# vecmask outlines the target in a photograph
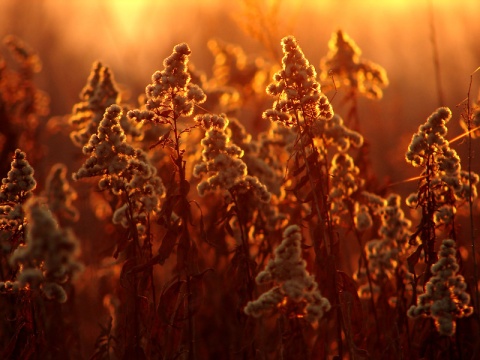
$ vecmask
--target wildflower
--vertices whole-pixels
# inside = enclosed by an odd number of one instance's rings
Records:
[[[33,50],[22,40],[12,35],[4,36],[3,42],[14,60],[16,68],[10,68],[0,54],[0,102],[1,114],[0,137],[0,172],[2,176],[9,171],[10,157],[17,147],[28,153],[32,162],[42,157],[43,144],[39,144],[38,137],[38,125],[42,122],[42,117],[49,113],[49,97],[45,92],[40,90],[35,86],[34,77],[41,69],[41,62],[37,53]]]
[[[359,169],[355,165],[353,159],[349,154],[338,153],[333,156],[330,172],[332,177],[330,188],[329,198],[331,202],[331,206],[332,220],[338,223],[340,222],[340,214],[344,212],[347,208],[347,205],[343,201],[348,198],[363,185],[363,180],[359,176]]]
[[[236,144],[231,144],[226,132],[229,121],[225,115],[203,115],[198,117],[194,120],[206,130],[205,136],[201,143],[203,147],[202,156],[203,161],[195,166],[194,171],[194,175],[199,177],[203,174],[207,174],[208,178],[203,180],[199,183],[197,188],[200,196],[202,196],[208,191],[212,191],[219,188],[229,191],[237,191],[240,193],[251,191],[263,202],[268,202],[271,196],[266,187],[255,176],[247,175],[247,167],[241,158],[244,152]]]
[[[67,169],[65,165],[59,163],[52,166],[46,181],[45,192],[45,196],[48,202],[50,210],[60,219],[75,221],[79,218],[78,210],[72,205],[72,201],[77,198],[77,194],[73,188],[70,185],[66,177]]]
[[[242,47],[222,42],[218,40],[210,40],[207,45],[209,49],[215,57],[215,60],[213,68],[214,78],[218,86],[230,85],[243,88],[244,87],[255,85],[255,79],[262,71],[263,60],[259,58],[253,59],[249,59],[245,54]]]
[[[451,119],[451,110],[445,107],[437,109],[427,120],[426,123],[421,125],[417,133],[413,135],[412,140],[408,148],[406,155],[406,160],[414,166],[425,166],[429,156],[436,156],[436,154],[442,154],[445,150],[449,150],[447,141],[444,137],[447,133],[446,123]]]
[[[5,250],[9,251],[11,246],[9,242],[4,242],[12,233],[21,228],[24,222],[24,213],[22,205],[31,195],[36,186],[36,182],[34,178],[34,170],[27,160],[25,153],[17,149],[13,157],[11,164],[11,168],[6,177],[2,179],[2,183],[0,187],[0,239],[1,245]],[[3,233],[1,230],[7,230]]]
[[[366,205],[360,205],[360,204],[356,202],[354,211],[355,215],[354,221],[356,229],[361,232],[365,231],[371,227],[373,223],[372,219],[369,213],[368,208]]]
[[[404,217],[404,213],[400,206],[401,204],[401,197],[396,194],[391,194],[386,200],[374,194],[363,192],[364,197],[367,199],[368,206],[372,209],[373,213],[380,216],[381,220],[381,225],[378,232],[380,238],[368,241],[365,245],[365,250],[370,273],[375,282],[380,283],[386,278],[391,277],[396,269],[401,263],[401,257],[406,254],[409,244],[411,222]],[[363,296],[365,294],[365,287],[370,285],[365,285],[362,289]]]
[[[206,99],[205,95],[202,89],[191,82],[191,76],[188,70],[188,56],[192,53],[187,44],[183,43],[175,46],[171,55],[164,60],[163,64],[165,68],[163,71],[156,71],[152,76],[152,83],[146,87],[146,110],[142,111],[138,110],[133,110],[128,112],[128,117],[138,122],[146,121],[158,124],[169,124],[173,126],[177,119],[182,116],[188,116],[192,114],[196,104],[203,103]]]
[[[319,119],[328,120],[333,116],[333,110],[326,96],[321,93],[320,85],[316,80],[316,72],[314,68],[305,57],[296,40],[293,36],[282,38],[282,44],[284,56],[282,60],[283,68],[273,76],[274,82],[267,86],[267,93],[272,96],[277,98],[272,107],[264,112],[263,118],[273,121],[279,121],[288,126],[292,126],[297,124],[298,114],[301,110],[304,122],[310,124]]]
[[[410,195],[407,199],[407,205],[412,206],[424,205],[428,202],[435,203],[437,212],[441,208],[441,214],[429,215],[434,217],[435,222],[450,223],[455,212],[454,208],[456,200],[467,200],[470,196],[475,197],[477,194],[476,187],[479,177],[473,172],[469,174],[461,169],[460,158],[454,149],[451,149],[448,142],[445,138],[448,130],[446,124],[451,118],[451,110],[443,106],[432,113],[425,123],[420,126],[418,132],[413,136],[406,155],[406,160],[414,166],[424,168],[420,185],[420,189],[424,189],[427,182],[430,188],[431,199],[426,199],[422,191],[417,194]],[[450,207],[449,216],[446,215],[447,207]]]
[[[30,196],[32,191],[36,186],[36,182],[33,176],[34,170],[30,165],[26,158],[26,154],[19,149],[17,149],[13,157],[13,161],[11,163],[11,169],[8,173],[6,178],[2,179],[2,183],[0,189],[0,203],[12,202],[15,203],[22,203]]]
[[[455,255],[456,255],[455,242],[450,239],[444,239],[439,252],[439,259],[431,268],[432,276],[425,286],[425,293],[419,296],[417,301],[417,305],[412,305],[406,314],[411,317],[415,318],[422,315],[430,317],[434,319],[436,328],[441,335],[450,336],[454,335],[456,328],[456,319],[472,315],[473,307],[469,306],[470,298],[469,294],[465,291],[467,286],[462,275],[457,275],[459,268]]]
[[[334,145],[337,147],[337,151],[342,152],[348,151],[351,145],[357,148],[362,147],[364,139],[361,134],[345,126],[343,120],[339,115],[335,114],[329,122],[314,122],[311,127],[312,133],[315,137],[322,138],[326,145]]]
[[[89,140],[91,136],[97,132],[97,129],[105,111],[111,105],[121,103],[121,98],[112,74],[110,68],[105,66],[100,62],[94,62],[91,73],[85,86],[80,93],[80,97],[81,101],[74,106],[69,121],[75,128],[70,135],[72,142],[79,147],[83,147]],[[134,137],[140,137],[141,133],[139,128],[126,118],[126,116],[122,116],[120,123],[124,132]]]
[[[274,309],[282,304],[285,299],[298,303],[305,302],[305,312],[307,319],[311,322],[315,322],[321,319],[324,313],[330,309],[330,303],[326,298],[322,297],[313,276],[308,273],[306,269],[306,263],[301,256],[301,232],[299,226],[293,225],[288,227],[284,230],[282,243],[275,250],[274,258],[269,261],[265,270],[259,273],[256,278],[256,283],[261,284],[274,282],[274,287],[267,292],[263,294],[256,300],[249,302],[243,310],[248,315],[258,317],[267,311]]]
[[[251,140],[251,134],[248,134],[242,124],[234,118],[229,118],[228,130],[230,131],[230,138],[232,142],[240,147],[243,151],[242,160],[246,163],[248,174],[252,176],[256,176],[267,188],[269,192],[278,196],[280,194],[283,181],[283,174],[267,162],[271,160],[266,152],[262,152],[260,142]]]
[[[28,286],[32,289],[40,289],[47,298],[63,302],[67,301],[67,295],[62,285],[81,269],[81,264],[75,259],[78,255],[78,244],[70,231],[59,228],[57,223],[46,205],[39,198],[32,198],[25,205],[26,216],[28,227],[25,245],[21,246],[15,250],[9,260],[12,265],[20,265],[20,270],[16,278],[21,289]]]
[[[23,71],[26,71],[31,74],[39,72],[42,68],[42,64],[38,54],[23,41],[20,39],[12,35],[9,35],[4,38],[4,42],[17,62],[21,66]]]
[[[119,123],[123,110],[117,105],[111,105],[106,111],[96,133],[92,135],[88,143],[83,149],[84,154],[90,156],[77,172],[73,174],[73,179],[77,180],[88,177],[101,176],[98,185],[101,190],[111,190],[113,194],[118,195],[125,193],[127,197],[127,202],[131,208],[130,220],[139,226],[144,223],[149,212],[157,211],[159,207],[159,199],[164,193],[163,183],[156,173],[156,169],[151,165],[145,152],[139,149],[135,149],[126,142],[126,136]],[[127,203],[115,210],[113,217],[115,223],[120,223],[125,227],[129,227],[127,212]]]
[[[443,205],[445,206],[440,207],[435,214],[434,219],[435,223],[438,224],[442,223],[445,224],[452,224],[456,212],[456,208],[448,205]]]
[[[388,85],[388,79],[385,70],[379,65],[367,60],[361,59],[361,50],[353,40],[342,30],[338,30],[332,37],[328,44],[329,50],[327,54],[321,61],[320,67],[322,70],[320,76],[321,81],[326,82],[332,74],[338,82],[336,86],[347,86],[370,98],[377,99],[382,98],[383,94],[382,89]]]

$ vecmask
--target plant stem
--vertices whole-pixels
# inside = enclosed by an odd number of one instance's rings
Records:
[[[183,152],[180,148],[180,138],[181,134],[178,130],[178,116],[175,114],[172,122],[174,134],[174,148],[176,153],[176,157],[174,163],[178,171],[179,181],[179,191],[180,195],[179,204],[179,214],[182,220],[182,227],[181,236],[179,242],[179,248],[182,252],[181,256],[183,259],[183,269],[178,269],[185,272],[187,292],[186,299],[188,331],[188,360],[196,360],[195,331],[195,325],[192,304],[192,291],[191,280],[192,272],[189,265],[194,266],[194,259],[190,259],[190,255],[191,241],[189,233],[188,224],[190,220],[190,211],[188,199],[188,191],[185,170],[185,163],[183,159]]]
[[[339,284],[337,280],[337,272],[335,256],[332,252],[333,244],[333,237],[330,233],[330,245],[327,241],[327,231],[322,213],[319,207],[320,202],[316,190],[315,184],[313,178],[312,171],[310,167],[306,153],[306,146],[303,140],[303,133],[297,109],[294,113],[300,142],[301,153],[304,159],[307,174],[313,197],[314,205],[318,220],[316,225],[320,227],[320,229],[327,256],[327,272],[331,273],[327,275],[333,282],[335,300],[335,305],[337,305],[337,337],[339,353],[339,357],[343,359],[343,344],[341,335],[342,331],[346,334],[345,323],[344,325],[339,293]],[[315,261],[317,265],[317,269],[321,267],[320,260],[321,253],[319,243],[314,238],[313,242],[315,253]],[[322,197],[322,207],[325,207],[324,199]],[[303,107],[301,112],[305,114]]]
[[[364,245],[362,247],[361,237],[358,230],[355,227],[354,223],[354,219],[351,202],[348,207],[351,220],[352,225],[353,223],[353,228],[360,250],[361,257],[365,265],[366,273],[371,293],[370,300],[373,314],[376,327],[377,343],[380,344],[381,335],[379,323],[377,315],[375,303],[373,295],[373,283],[369,267],[369,262],[365,253]]]
[[[250,254],[248,242],[248,239],[245,234],[246,233],[245,228],[246,225],[242,215],[241,216],[242,212],[239,207],[239,203],[237,198],[233,192],[229,190],[231,196],[234,202],[236,209],[236,213],[239,224],[240,232],[241,233],[242,249],[244,254],[247,271],[247,288],[249,301],[253,301],[254,282],[253,275],[251,271],[250,264]]]
[[[133,206],[129,195],[127,189],[124,189],[128,206],[127,217],[130,225],[130,229],[132,233],[133,246],[132,251],[132,256],[128,259],[133,261],[133,267],[137,266],[138,262],[137,255],[137,247],[140,247],[138,233],[136,225],[133,220]],[[139,308],[138,310],[138,281],[137,274],[135,271],[133,274],[133,288],[134,326],[133,324],[134,333],[133,344],[135,353],[139,347],[140,337]],[[127,338],[127,344],[131,343]]]
[[[469,188],[468,200],[469,206],[469,211],[470,233],[472,251],[473,263],[473,272],[475,295],[475,302],[474,306],[477,311],[479,310],[479,295],[478,286],[477,267],[475,239],[475,230],[473,213],[472,184],[472,156],[473,158],[472,149],[471,121],[470,98],[470,94],[473,78],[473,73],[470,77],[470,82],[467,97],[467,102],[466,106],[467,116],[468,146],[468,166]]]

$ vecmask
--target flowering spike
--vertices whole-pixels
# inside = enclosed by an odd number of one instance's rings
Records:
[[[36,186],[36,182],[33,176],[34,174],[34,170],[26,159],[26,154],[19,149],[16,149],[11,164],[11,169],[8,173],[6,178],[2,179],[0,190],[0,203],[9,202],[18,203],[16,204],[22,203],[29,197]]]
[[[382,88],[388,86],[388,80],[386,72],[381,66],[370,61],[361,59],[361,50],[353,40],[345,33],[339,29],[332,37],[328,44],[329,50],[328,54],[321,61],[321,70],[320,79],[325,82],[333,75],[335,80],[339,80],[338,86],[346,86],[359,91],[359,93],[373,99],[380,99],[383,95]]]
[[[275,284],[273,288],[260,296],[257,300],[249,302],[243,311],[248,315],[255,317],[259,317],[264,313],[277,307],[286,299],[297,303],[304,302],[305,306],[304,311],[309,322],[315,322],[321,319],[324,313],[330,309],[330,305],[329,300],[321,296],[318,286],[312,275],[310,275],[306,269],[306,263],[301,256],[301,241],[302,237],[300,228],[295,225],[291,225],[284,230],[282,243],[275,250],[275,257],[268,262],[266,269],[258,274],[256,280],[257,284],[269,283],[274,282]]]
[[[431,268],[432,276],[425,286],[425,293],[419,296],[417,305],[412,305],[408,311],[407,315],[414,318],[422,315],[430,317],[434,319],[437,330],[441,335],[451,336],[455,333],[456,327],[456,319],[472,315],[473,309],[469,304],[470,298],[469,294],[465,291],[467,285],[462,275],[457,275],[459,268],[456,258],[455,240],[448,239],[444,239],[439,252],[439,259]]]
[[[191,51],[187,44],[183,43],[175,46],[171,55],[164,60],[163,64],[165,68],[163,71],[156,71],[152,76],[152,83],[147,86],[145,91],[147,99],[145,111],[133,110],[128,113],[129,118],[138,122],[145,121],[151,121],[161,124],[171,124],[172,120],[177,119],[181,116],[188,116],[192,114],[196,104],[202,103],[206,100],[206,96],[201,88],[191,82],[191,78],[188,68],[188,58],[191,53]]]
[[[267,94],[278,98],[271,109],[266,110],[263,114],[263,118],[273,121],[279,121],[288,126],[293,126],[296,122],[297,113],[300,111],[304,114],[304,122],[312,123],[318,119],[330,119],[333,115],[333,110],[326,96],[321,93],[320,89],[320,85],[316,80],[316,72],[314,68],[305,57],[295,38],[291,35],[282,39],[282,44],[284,56],[282,60],[282,69],[273,76],[274,82],[267,86]]]
[[[159,199],[165,192],[162,181],[157,175],[155,169],[148,159],[147,154],[142,150],[133,148],[125,141],[126,137],[119,123],[122,116],[122,109],[117,105],[111,105],[106,111],[96,133],[92,135],[88,143],[83,149],[84,154],[90,156],[77,172],[73,174],[73,179],[78,180],[82,178],[100,176],[99,185],[100,190],[110,189],[114,194],[119,195],[126,192],[134,208],[132,218],[143,231],[144,227],[142,225],[146,219],[146,213],[159,210]],[[114,223],[120,223],[125,227],[129,227],[125,206],[120,206],[113,215]]]
[[[204,148],[202,152],[202,162],[194,167],[194,175],[200,177],[203,173],[210,176],[206,179],[202,180],[197,187],[200,196],[203,196],[207,191],[211,191],[220,188],[226,190],[231,190],[235,189],[242,193],[251,190],[262,202],[269,202],[271,196],[266,187],[260,182],[256,176],[247,175],[247,169],[246,165],[241,158],[243,155],[243,150],[236,145],[231,143],[226,131],[229,121],[225,115],[207,115],[198,116],[195,121],[201,125],[206,131],[205,136],[201,143]]]
[[[52,166],[52,167],[46,181],[45,192],[45,196],[48,202],[50,210],[60,219],[66,219],[72,221],[76,221],[79,215],[77,209],[72,205],[72,201],[77,198],[77,194],[73,188],[70,185],[66,177],[67,169],[65,165],[59,163]]]
[[[40,288],[47,298],[63,302],[67,301],[67,294],[61,285],[83,267],[76,259],[79,250],[78,243],[71,232],[59,228],[56,221],[46,205],[39,198],[32,198],[25,205],[25,209],[28,227],[25,245],[20,247],[15,250],[9,260],[11,264],[21,265],[21,269],[16,278],[21,288],[28,286],[34,289]]]

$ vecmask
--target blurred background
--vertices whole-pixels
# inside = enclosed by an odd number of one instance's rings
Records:
[[[233,1],[205,0],[201,1],[123,0],[1,0],[0,5],[0,35],[15,34],[37,50],[44,66],[37,79],[37,85],[51,96],[51,116],[68,115],[86,81],[93,62],[98,59],[109,66],[133,103],[149,82],[152,72],[163,69],[162,62],[176,43],[187,42],[192,50],[191,62],[210,77],[214,59],[207,47],[208,40],[214,38],[241,45],[248,56],[261,56],[268,59],[280,53],[280,39],[287,34],[295,35],[310,62],[318,67],[321,57],[327,53],[327,43],[334,31],[341,29],[351,36],[362,50],[363,57],[379,64],[387,70],[390,83],[381,101],[361,100],[359,106],[361,129],[371,145],[372,160],[377,174],[398,182],[419,172],[403,163],[403,156],[412,134],[439,105],[450,107],[455,114],[449,129],[451,138],[461,133],[458,120],[463,109],[459,104],[466,98],[471,74],[480,64],[480,47],[477,42],[480,32],[480,2],[476,0],[449,1],[445,0],[335,0]],[[245,31],[245,27],[268,30],[271,43],[270,50]],[[436,79],[433,54],[435,42],[438,53],[440,84]],[[473,77],[472,98],[476,98],[480,84],[480,73]],[[336,111],[342,115],[341,95],[332,101]],[[439,100],[438,89],[443,92],[443,100]],[[261,11],[264,15],[256,16],[254,11]],[[462,143],[456,149],[462,152]]]

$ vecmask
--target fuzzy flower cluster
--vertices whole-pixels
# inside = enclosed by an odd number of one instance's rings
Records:
[[[372,227],[373,223],[372,217],[371,217],[368,206],[355,202],[354,207],[354,223],[357,230],[361,232],[365,231]]]
[[[32,198],[25,203],[25,210],[27,222],[27,233],[25,245],[21,246],[14,251],[9,260],[12,266],[19,266],[16,282],[0,282],[0,290],[15,290],[27,288],[34,290],[40,289],[44,296],[62,303],[67,300],[67,295],[62,285],[70,279],[76,273],[81,270],[82,266],[76,259],[78,255],[78,243],[71,232],[59,228],[56,221],[46,205],[39,198]]]
[[[267,188],[269,192],[278,196],[280,194],[283,183],[283,173],[277,170],[277,166],[271,166],[272,159],[261,149],[261,142],[252,140],[251,135],[247,133],[242,124],[236,118],[229,118],[228,130],[230,131],[230,138],[231,142],[239,146],[243,151],[242,159],[246,164],[249,175],[257,177]]]
[[[339,115],[335,114],[329,122],[317,122],[313,123],[311,129],[312,133],[315,137],[322,138],[326,145],[332,145],[336,146],[339,152],[347,152],[351,146],[358,148],[362,146],[364,139],[361,134],[345,126],[343,120]]]
[[[336,86],[346,86],[357,91],[361,94],[374,99],[380,99],[383,95],[382,88],[388,86],[388,80],[386,72],[381,66],[370,61],[361,58],[361,51],[354,41],[345,33],[339,29],[332,37],[328,44],[329,50],[327,54],[321,61],[320,67],[322,70],[320,76],[321,82],[327,82],[332,74],[337,81]]]
[[[366,255],[370,272],[375,283],[380,283],[385,279],[391,277],[401,261],[401,257],[406,254],[409,246],[408,241],[411,235],[410,229],[411,225],[411,221],[405,218],[403,210],[401,208],[401,197],[396,194],[390,194],[386,200],[372,193],[362,192],[365,198],[368,206],[374,214],[380,216],[381,220],[381,225],[378,232],[381,238],[368,241],[365,246]],[[369,284],[360,286],[359,291],[359,295],[370,293]],[[360,278],[365,277],[366,273],[361,273],[356,276]]]
[[[3,178],[0,188],[0,230],[12,231],[22,225],[24,220],[24,212],[21,205],[31,196],[36,186],[36,182],[34,178],[34,170],[27,160],[25,153],[17,149],[14,154],[11,164],[11,168],[6,178]],[[1,239],[8,234],[2,233]]]
[[[214,77],[217,85],[229,85],[242,88],[249,86],[255,85],[255,78],[262,72],[263,60],[259,58],[253,59],[248,58],[241,47],[236,45],[225,43],[218,40],[211,40],[207,43],[209,49],[215,57],[213,69]]]
[[[315,69],[305,57],[295,38],[291,35],[282,39],[282,44],[284,56],[282,60],[282,69],[276,73],[273,77],[274,82],[268,85],[266,93],[278,99],[273,103],[273,108],[266,110],[263,114],[263,118],[273,121],[279,121],[288,126],[295,126],[299,120],[298,116],[302,116],[305,123],[312,124],[315,120],[320,119],[329,120],[333,115],[333,110],[326,96],[322,94],[320,85],[316,79],[316,73]]]
[[[116,195],[126,194],[127,200],[124,205],[117,209],[113,216],[113,223],[119,223],[128,228],[130,224],[129,219],[136,224],[140,234],[144,232],[147,214],[159,210],[159,199],[164,193],[164,187],[161,179],[157,176],[155,167],[149,161],[146,153],[142,150],[134,148],[126,142],[126,136],[119,123],[123,110],[117,105],[111,105],[106,111],[96,133],[92,135],[89,142],[83,149],[83,153],[89,157],[78,171],[73,174],[73,179],[78,180],[83,178],[100,176],[99,185],[100,190],[109,190]]]
[[[330,170],[331,180],[329,198],[331,205],[332,220],[338,224],[340,221],[340,215],[347,210],[347,207],[343,200],[349,197],[363,185],[363,180],[358,176],[360,171],[357,166],[355,166],[353,158],[350,155],[342,153],[336,153],[332,159]]]
[[[200,126],[206,130],[205,135],[201,142],[203,147],[202,156],[202,162],[196,165],[194,169],[194,175],[200,177],[205,173],[208,177],[200,182],[197,188],[200,196],[202,196],[208,191],[212,191],[218,188],[230,191],[235,191],[239,193],[243,193],[251,191],[263,202],[269,202],[271,197],[265,185],[262,184],[256,176],[247,175],[247,167],[242,158],[243,154],[243,150],[236,145],[231,143],[227,133],[227,128],[229,121],[225,115],[212,115],[206,114],[201,116],[196,117],[195,120]]]
[[[133,110],[128,112],[128,117],[138,122],[147,121],[152,121],[159,124],[168,124],[172,125],[180,116],[190,116],[193,112],[195,105],[202,103],[206,100],[206,96],[201,88],[191,82],[191,76],[188,70],[188,58],[191,53],[191,51],[187,44],[183,43],[175,46],[171,55],[163,61],[164,71],[156,71],[152,76],[152,83],[146,87],[146,110]]]
[[[431,114],[425,123],[419,126],[418,132],[413,135],[406,154],[406,160],[414,166],[419,167],[425,166],[430,157],[435,156],[442,156],[446,152],[450,150],[448,142],[445,138],[448,131],[446,124],[451,118],[452,114],[449,108],[441,107]],[[449,169],[452,174],[459,170],[459,161],[458,157],[450,156],[451,162],[445,167]]]
[[[419,296],[417,301],[417,305],[412,305],[406,314],[411,317],[415,318],[423,315],[434,319],[437,331],[442,335],[450,336],[454,335],[456,328],[456,319],[469,316],[473,313],[473,307],[469,306],[470,301],[470,297],[466,290],[467,285],[462,275],[457,275],[459,268],[456,258],[456,250],[454,240],[448,239],[444,239],[439,252],[439,259],[431,268],[432,276],[425,286],[425,293]]]
[[[477,193],[476,189],[476,185],[479,181],[478,175],[474,173],[469,173],[461,170],[460,158],[454,149],[451,149],[448,142],[445,138],[447,131],[446,123],[451,119],[451,110],[445,107],[441,107],[431,114],[425,123],[420,126],[418,132],[414,134],[408,148],[406,155],[406,160],[414,166],[424,168],[422,175],[424,178],[421,183],[424,184],[428,180],[435,197],[435,202],[440,210],[435,219],[439,222],[448,223],[452,221],[455,210],[453,207],[456,200],[468,200],[469,196],[476,197]],[[407,199],[407,204],[412,207],[416,207],[424,201],[422,194],[413,193]]]
[[[77,197],[77,193],[70,185],[67,179],[67,167],[63,164],[59,163],[52,166],[46,181],[44,197],[46,197],[50,210],[56,215],[59,220],[75,221],[78,220],[79,214],[77,209],[71,204]]]
[[[18,64],[22,67],[22,70],[27,72],[31,74],[39,72],[42,68],[42,64],[40,59],[38,55],[32,48],[19,38],[12,35],[9,35],[4,38],[4,44],[6,45]]]
[[[237,113],[243,101],[239,91],[232,85],[222,83],[228,82],[230,78],[225,79],[221,74],[219,78],[214,78],[209,81],[205,73],[197,70],[193,64],[189,62],[188,68],[191,78],[191,82],[198,85],[204,92],[206,96],[206,101],[202,103],[202,108],[207,110],[211,113],[224,113],[228,115]],[[215,66],[214,64],[214,73],[216,73]]]
[[[257,284],[268,284],[273,282],[276,285],[267,292],[263,294],[256,300],[249,302],[244,309],[245,314],[255,317],[260,317],[265,313],[283,305],[285,300],[288,300],[297,303],[303,302],[305,304],[304,313],[308,321],[315,322],[321,319],[326,311],[331,307],[329,301],[321,295],[314,277],[307,272],[306,267],[306,263],[301,256],[301,243],[302,237],[300,228],[295,225],[291,225],[284,230],[282,243],[275,250],[274,258],[269,261],[265,270],[259,273],[256,278]]]
[[[14,154],[11,164],[11,169],[8,173],[6,178],[2,179],[2,183],[0,189],[0,203],[12,202],[13,203],[21,203],[31,195],[31,191],[36,188],[36,182],[33,176],[34,175],[34,171],[32,167],[26,159],[26,154],[19,149],[17,149]]]
[[[294,129],[286,126],[282,123],[278,122],[269,122],[269,129],[265,132],[259,134],[260,156],[266,160],[271,168],[274,168],[279,174],[284,174],[286,170],[286,165],[291,154],[295,149],[297,135]]]
[[[120,95],[112,74],[109,68],[100,62],[95,62],[93,66],[89,77],[87,83],[80,93],[80,99],[82,100],[73,107],[72,114],[69,120],[70,124],[75,128],[70,134],[71,139],[74,144],[79,147],[86,145],[92,135],[96,133],[99,124],[105,111],[109,106],[120,102]],[[120,122],[124,132],[135,137],[141,136],[140,129],[123,115]]]

